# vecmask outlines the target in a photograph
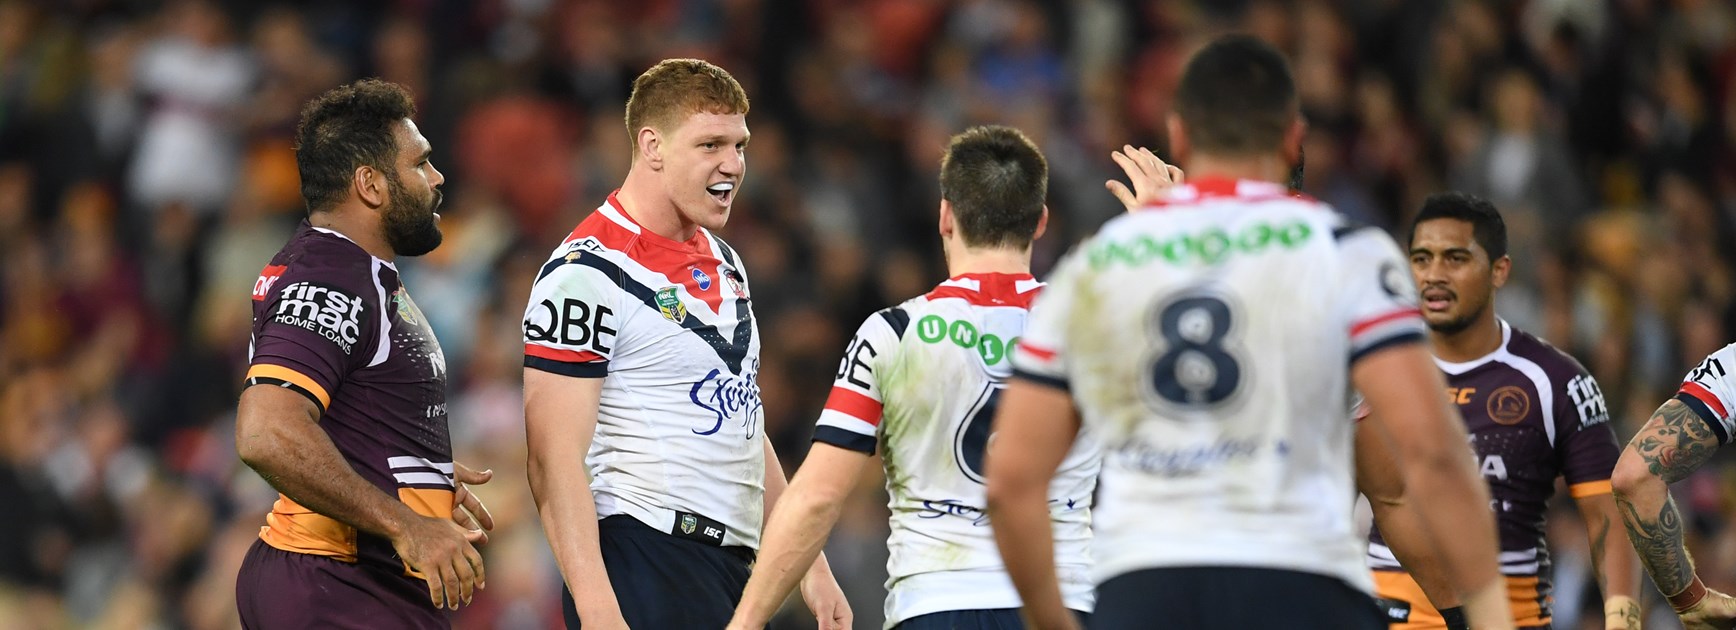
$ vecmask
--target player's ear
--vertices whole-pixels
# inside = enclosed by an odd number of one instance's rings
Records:
[[[938,231],[943,240],[950,238],[953,234],[955,230],[955,221],[951,206],[949,202],[943,198],[940,202],[939,215]]]
[[[1032,237],[1033,242],[1045,233],[1048,220],[1050,215],[1049,210],[1045,204],[1042,209],[1038,223]]]
[[[1510,273],[1511,267],[1511,257],[1505,255],[1500,258],[1492,262],[1491,267],[1492,285],[1496,288],[1502,287],[1506,282]]]
[[[635,149],[637,158],[644,161],[653,171],[660,171],[663,164],[663,158],[661,154],[663,146],[663,139],[658,131],[653,127],[647,126],[639,129],[635,139]]]
[[[1185,126],[1179,114],[1172,111],[1166,115],[1165,122],[1172,162],[1178,164],[1184,162],[1191,149]]]
[[[377,208],[386,204],[390,194],[384,173],[371,166],[365,165],[357,167],[352,176],[352,184],[359,199],[370,208]]]

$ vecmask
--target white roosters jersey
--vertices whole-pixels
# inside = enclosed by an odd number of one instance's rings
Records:
[[[930,293],[872,315],[863,323],[846,351],[815,433],[815,441],[871,454],[878,444],[883,454],[891,509],[886,614],[887,628],[915,616],[944,611],[1019,607],[1022,603],[1004,570],[985,511],[983,465],[998,397],[1012,371],[1010,352],[1024,331],[1029,303],[1044,286],[1027,274],[965,274],[942,283]],[[1098,451],[1082,438],[1062,464],[1049,492],[1056,557],[1066,605],[1088,613],[1094,603],[1090,570],[1090,508],[1099,465]]]
[[[1710,355],[1685,377],[1676,397],[1693,410],[1706,422],[1721,444],[1730,444],[1736,434],[1736,376],[1731,375],[1730,370],[1736,370],[1736,343],[1724,347]]]
[[[1147,568],[1202,566],[1264,567],[1327,575],[1370,592],[1361,539],[1352,522],[1354,489],[1348,371],[1357,358],[1394,344],[1422,342],[1425,333],[1406,260],[1391,239],[1378,229],[1354,228],[1325,204],[1292,196],[1277,184],[1204,178],[1172,189],[1155,205],[1111,220],[1060,264],[1039,301],[1014,360],[1018,378],[1069,390],[1086,426],[1104,445],[1099,506],[1094,517],[1098,582]]]
[[[578,225],[541,267],[524,317],[525,367],[567,376],[604,379],[596,431],[586,459],[599,518],[626,513],[656,529],[720,544],[757,548],[763,515],[763,415],[757,379],[760,345],[750,303],[747,279],[735,253],[720,239],[701,229],[687,242],[676,242],[640,228],[610,195],[608,202]]]

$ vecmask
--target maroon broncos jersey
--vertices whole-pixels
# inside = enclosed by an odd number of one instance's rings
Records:
[[[395,265],[374,257],[342,234],[303,223],[288,243],[263,270],[253,290],[253,324],[247,385],[282,386],[309,398],[321,409],[319,424],[352,468],[375,486],[424,515],[448,519],[454,503],[453,467],[448,427],[445,359],[428,323],[401,284]],[[386,539],[364,534],[280,495],[259,537],[277,549],[407,570]]]

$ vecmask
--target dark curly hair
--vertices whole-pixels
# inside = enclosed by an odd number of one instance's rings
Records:
[[[304,106],[296,132],[295,148],[303,198],[310,213],[328,210],[343,199],[356,168],[370,166],[391,176],[398,151],[394,135],[394,124],[415,115],[416,109],[412,98],[402,86],[377,79],[364,79],[326,92]]]

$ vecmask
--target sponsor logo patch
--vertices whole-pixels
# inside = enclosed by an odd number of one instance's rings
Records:
[[[269,294],[272,287],[288,267],[284,265],[267,265],[262,271],[255,284],[252,294],[253,301],[264,301]]]
[[[736,296],[742,299],[748,299],[748,295],[737,271],[725,268],[722,272],[723,277]]]
[[[346,355],[351,353],[355,344],[361,339],[360,320],[364,300],[339,288],[319,283],[303,281],[291,284],[280,293],[276,310],[272,319],[274,323],[300,328],[313,332],[337,345]]]
[[[726,420],[743,427],[746,439],[754,438],[761,416],[762,401],[757,379],[757,364],[740,377],[727,375],[716,369],[710,370],[706,377],[695,384],[690,392],[690,401],[715,416],[712,426],[692,429],[696,435],[712,435],[718,433]]]
[[[687,317],[687,310],[677,293],[676,287],[666,287],[656,292],[655,301],[663,317],[672,322],[679,324]]]
[[[701,291],[708,290],[712,287],[712,279],[699,268],[692,269],[692,276]]]

